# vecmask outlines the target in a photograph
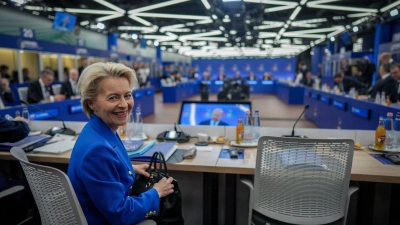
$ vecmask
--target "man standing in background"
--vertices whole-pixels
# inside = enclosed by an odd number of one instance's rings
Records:
[[[60,93],[64,95],[66,99],[70,99],[72,97],[77,96],[79,95],[77,85],[78,80],[79,76],[78,71],[75,69],[71,69],[68,74],[69,79],[66,81],[62,83],[61,89]]]

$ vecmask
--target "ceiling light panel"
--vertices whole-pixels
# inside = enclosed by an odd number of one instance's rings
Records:
[[[384,12],[389,10],[399,5],[400,5],[400,1],[398,1],[400,0],[396,1],[380,9],[380,12]]]
[[[124,15],[119,13],[118,13],[116,14],[110,15],[97,18],[96,21],[100,22],[109,20],[121,17]]]
[[[172,5],[177,4],[188,1],[190,0],[170,0],[172,1],[168,1],[152,5],[144,7],[131,10],[128,11],[129,14],[141,12],[147,11],[164,7]]]
[[[93,14],[115,14],[115,11],[105,10],[100,10],[84,9],[67,8],[66,7],[65,11],[71,13],[76,13]]]
[[[201,0],[206,9],[210,9],[211,7],[207,0]]]
[[[307,7],[312,8],[329,9],[345,11],[364,12],[376,13],[379,11],[376,9],[364,8],[354,7],[342,6],[326,5],[323,3],[336,2],[338,1],[336,0],[319,0],[317,1],[309,2],[307,3]]]
[[[145,17],[165,18],[181,19],[196,20],[206,20],[210,18],[207,16],[197,16],[189,15],[171,14],[153,13],[137,13],[136,16]]]
[[[354,14],[348,14],[347,17],[350,18],[364,17],[368,16],[377,15],[374,13],[358,13]]]
[[[125,13],[125,10],[114,5],[104,0],[93,0],[96,2],[108,8],[115,10],[117,12],[121,13]]]
[[[300,11],[301,11],[302,7],[300,6],[298,6],[294,11],[290,17],[290,20],[294,20],[297,16]]]
[[[147,26],[151,26],[152,24],[152,23],[139,17],[133,15],[129,15],[128,17],[142,24]]]

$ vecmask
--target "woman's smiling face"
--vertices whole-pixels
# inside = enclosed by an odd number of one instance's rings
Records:
[[[97,116],[101,118],[108,127],[115,132],[117,131],[118,127],[126,124],[128,120],[129,116],[134,104],[134,102],[128,80],[124,77],[110,77],[102,80],[99,85],[99,93],[95,101],[88,102],[89,106],[94,112]]]

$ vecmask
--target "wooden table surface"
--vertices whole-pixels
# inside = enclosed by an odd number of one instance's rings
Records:
[[[222,173],[230,174],[244,174],[253,175],[255,171],[257,151],[257,148],[245,148],[245,155],[243,160],[237,159],[229,159],[219,158],[220,151],[224,145],[218,144],[211,144],[208,146],[212,147],[212,151],[197,151],[196,157],[192,159],[187,159],[179,163],[173,164],[168,164],[168,170],[201,172]],[[367,147],[368,143],[362,143],[365,149],[361,150],[354,150],[354,154],[351,175],[351,180],[358,181],[363,181],[389,183],[400,183],[400,166],[390,165],[385,165],[368,154],[371,153],[380,153],[368,149]],[[40,163],[53,163],[68,164],[72,150],[61,154],[27,153],[27,155],[30,161]],[[0,152],[0,160],[15,160],[9,152]],[[187,149],[195,144],[193,139],[191,142],[178,145],[180,149]],[[228,139],[224,144],[228,147]],[[143,162],[131,162],[134,164],[138,164]]]

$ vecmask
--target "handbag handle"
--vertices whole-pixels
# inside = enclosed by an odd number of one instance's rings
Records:
[[[168,176],[168,172],[166,164],[165,158],[162,152],[154,152],[154,153],[151,159],[150,164],[147,170],[148,173],[151,174],[154,172],[156,173],[158,178],[160,177],[160,173],[163,173],[163,171],[165,175]],[[157,168],[157,158],[159,161],[159,165]],[[153,165],[154,163],[154,168],[153,170],[151,169]]]

